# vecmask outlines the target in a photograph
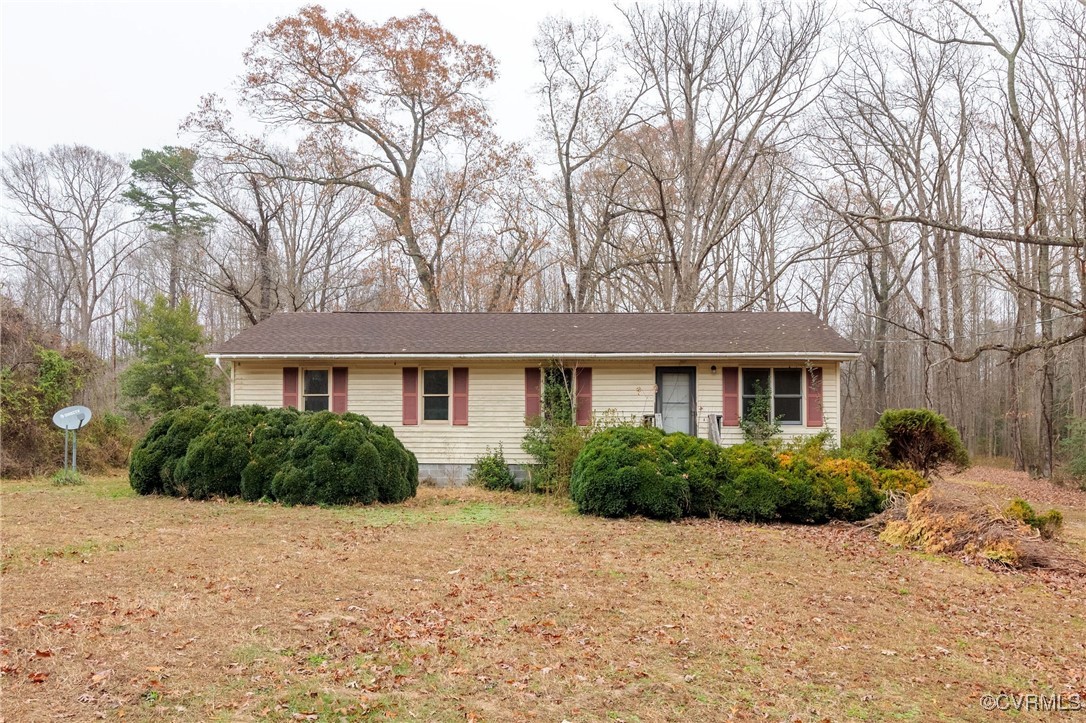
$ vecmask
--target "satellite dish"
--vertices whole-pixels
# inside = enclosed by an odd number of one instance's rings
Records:
[[[67,431],[72,430],[78,430],[84,427],[90,420],[92,416],[91,410],[84,406],[77,405],[64,408],[56,412],[53,416],[52,421],[58,427]]]
[[[64,457],[65,469],[68,470],[69,456],[69,431],[71,434],[71,469],[76,472],[77,450],[77,431],[85,426],[91,420],[92,414],[90,409],[84,406],[76,405],[63,408],[54,414],[52,420],[55,425],[65,431],[65,448]]]

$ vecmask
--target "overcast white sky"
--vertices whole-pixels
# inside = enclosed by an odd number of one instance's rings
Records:
[[[65,2],[2,0],[0,4],[0,147],[24,144],[43,149],[57,143],[81,143],[112,153],[134,156],[142,150],[176,142],[177,125],[208,92],[228,93],[241,68],[241,56],[253,34],[278,17],[289,15],[306,3],[275,0],[193,1]],[[361,18],[373,21],[410,14],[424,8],[437,15],[445,26],[463,40],[486,45],[498,60],[500,76],[489,92],[499,132],[509,140],[524,139],[535,131],[536,105],[530,91],[539,79],[532,42],[539,21],[551,14],[579,17],[593,14],[613,24],[620,18],[611,0],[382,0],[320,3],[333,12],[348,8]]]

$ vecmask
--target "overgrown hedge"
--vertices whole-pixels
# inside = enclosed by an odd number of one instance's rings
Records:
[[[613,517],[640,515],[670,521],[684,516],[717,517],[734,520],[821,523],[834,519],[861,520],[880,510],[888,490],[916,492],[928,484],[919,474],[908,470],[879,470],[862,460],[830,457],[818,443],[776,452],[767,446],[748,443],[724,449],[706,440],[679,433],[668,435],[656,428],[620,427],[602,431],[589,440],[575,464],[571,481],[571,496],[582,513]]]
[[[357,414],[301,413],[293,409],[269,409],[258,406],[222,408],[207,405],[171,411],[158,420],[133,450],[130,466],[130,483],[139,494],[157,493],[199,499],[240,496],[247,500],[267,499],[288,504],[342,504],[402,501],[416,494],[418,482],[417,458],[398,441],[389,427],[375,425],[367,418]]]
[[[927,409],[890,409],[883,412],[875,428],[848,435],[842,442],[842,450],[847,454],[879,467],[911,469],[927,477],[946,465],[960,471],[969,466],[969,457],[958,432],[944,416]]]
[[[212,405],[182,408],[166,413],[156,421],[132,450],[129,466],[130,485],[140,494],[152,494],[157,493],[183,497],[186,489],[176,483],[184,476],[184,462],[189,445],[208,425],[218,408]]]

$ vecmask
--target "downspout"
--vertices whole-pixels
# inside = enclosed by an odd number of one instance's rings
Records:
[[[221,355],[215,354],[206,355],[213,359],[215,367],[222,373],[228,377],[229,381],[229,402],[230,406],[234,406],[234,362],[230,361],[230,371],[228,372],[223,368]]]

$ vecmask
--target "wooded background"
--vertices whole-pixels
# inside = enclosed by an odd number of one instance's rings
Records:
[[[15,147],[3,156],[3,294],[33,319],[104,358],[108,371],[82,393],[94,406],[117,407],[116,375],[131,353],[119,336],[141,299],[190,297],[212,339],[223,339],[277,311],[404,309],[459,311],[640,311],[809,310],[857,341],[864,357],[845,369],[846,428],[868,426],[887,407],[924,406],[948,415],[974,453],[1012,456],[1017,467],[1050,473],[1057,443],[1070,418],[1086,414],[1086,3],[1075,0],[907,3],[870,1],[843,20],[820,0],[749,5],[672,2],[628,6],[618,26],[553,17],[537,31],[539,135],[520,145],[498,137],[483,99],[499,65],[486,48],[454,36],[427,12],[374,25],[311,6],[271,24],[251,41],[236,97],[207,96],[180,128],[176,146],[117,157],[83,146]]]

